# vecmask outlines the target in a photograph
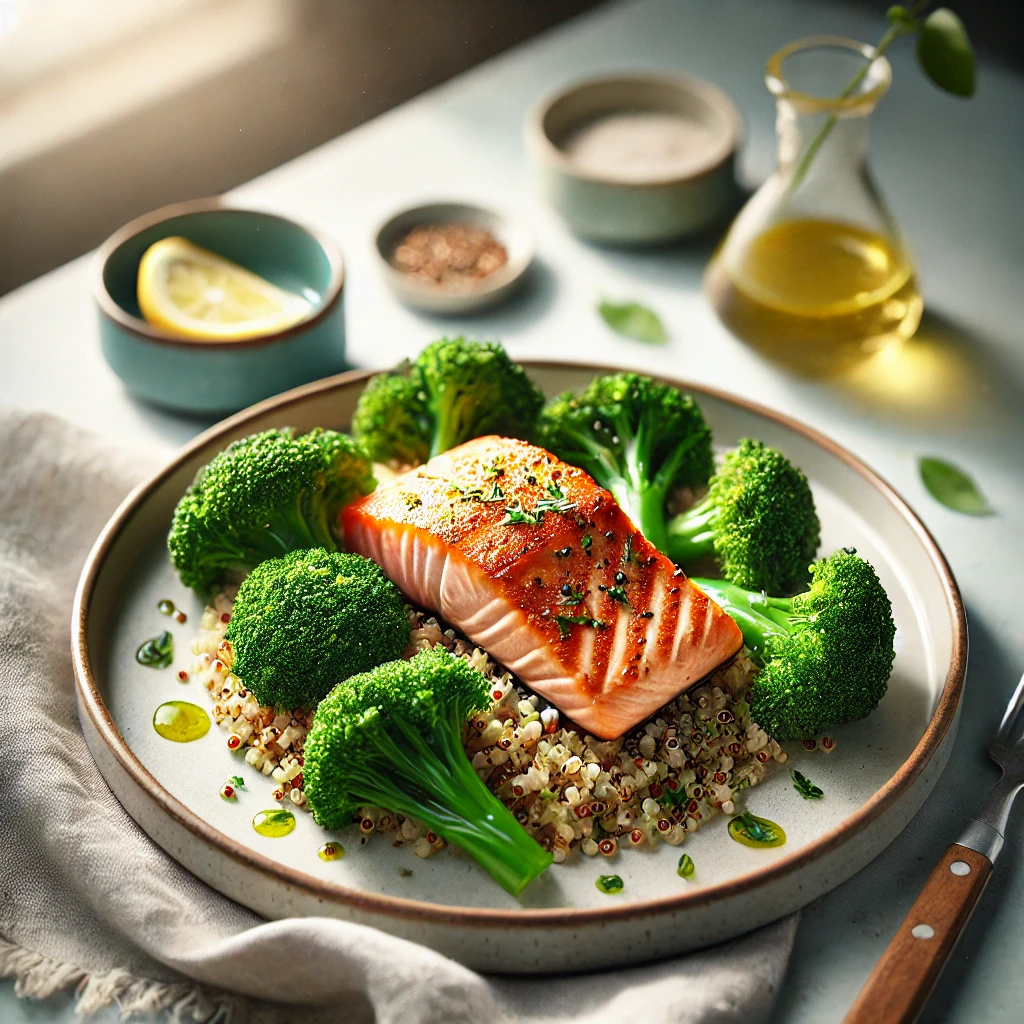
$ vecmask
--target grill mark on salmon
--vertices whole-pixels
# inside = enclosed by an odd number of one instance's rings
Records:
[[[341,522],[348,547],[377,561],[410,600],[438,613],[588,732],[604,740],[618,737],[739,651],[743,639],[736,624],[667,559],[646,542],[614,500],[584,472],[525,442],[486,436],[451,450],[346,507]],[[588,620],[578,624],[567,620],[578,615]],[[501,499],[489,500],[498,485]],[[537,506],[549,502],[542,515]]]

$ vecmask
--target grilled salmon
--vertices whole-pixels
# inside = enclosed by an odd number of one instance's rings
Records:
[[[375,560],[410,600],[441,615],[584,729],[602,740],[618,737],[736,653],[743,644],[739,628],[722,610],[640,534],[610,494],[583,471],[526,442],[491,436],[475,439],[434,458],[348,506],[340,517],[347,547]]]

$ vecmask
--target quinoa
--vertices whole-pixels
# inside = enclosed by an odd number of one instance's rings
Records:
[[[560,720],[559,711],[531,692],[485,652],[427,612],[410,607],[410,641],[404,656],[440,645],[464,658],[486,676],[491,686],[491,705],[470,718],[463,743],[474,769],[531,835],[561,863],[578,848],[586,856],[606,855],[663,841],[676,847],[717,813],[735,814],[737,794],[765,779],[770,764],[786,762],[787,754],[751,718],[747,699],[756,668],[744,651],[618,740],[601,741]],[[300,709],[284,712],[261,707],[231,668],[231,648],[224,638],[236,588],[223,591],[204,612],[192,649],[192,674],[212,694],[214,719],[225,733],[228,747],[243,753],[246,763],[274,781],[273,799],[306,809],[302,772],[304,740],[314,712]],[[356,818],[363,842],[380,832],[397,845],[411,844],[418,856],[429,857],[444,847],[444,841],[415,820],[378,807],[363,807]]]

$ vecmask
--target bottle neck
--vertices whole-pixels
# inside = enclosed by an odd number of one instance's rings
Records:
[[[845,171],[858,172],[866,162],[868,151],[868,112],[857,115],[846,114],[837,118],[818,149],[810,168],[809,176],[835,175]],[[777,105],[778,171],[784,174],[792,173],[827,124],[830,114],[819,112],[799,112],[793,103],[786,99],[779,99]]]

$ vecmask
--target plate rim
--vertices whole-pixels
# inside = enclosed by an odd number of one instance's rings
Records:
[[[908,524],[926,550],[941,579],[952,629],[952,651],[948,671],[934,712],[920,740],[898,770],[854,813],[804,847],[735,879],[643,901],[608,907],[499,909],[447,905],[349,888],[286,866],[231,839],[171,795],[144,766],[122,736],[104,702],[92,669],[87,636],[91,600],[99,574],[116,539],[146,498],[199,449],[259,416],[299,404],[311,397],[369,379],[381,371],[355,369],[306,384],[251,405],[204,430],[184,446],[163,467],[133,488],[117,508],[93,544],[81,573],[72,608],[71,633],[74,674],[79,705],[88,716],[94,731],[130,778],[171,819],[201,841],[243,866],[318,899],[360,911],[430,924],[510,928],[577,927],[675,913],[736,897],[784,878],[837,849],[881,816],[920,777],[955,721],[963,691],[967,665],[968,637],[964,604],[950,566],[933,535],[896,490],[856,455],[814,428],[786,414],[720,389],[656,373],[647,375],[699,397],[706,396],[760,416],[797,433],[835,457],[873,486]],[[526,369],[552,369],[598,373],[621,372],[623,368],[606,364],[548,359],[514,360]]]

